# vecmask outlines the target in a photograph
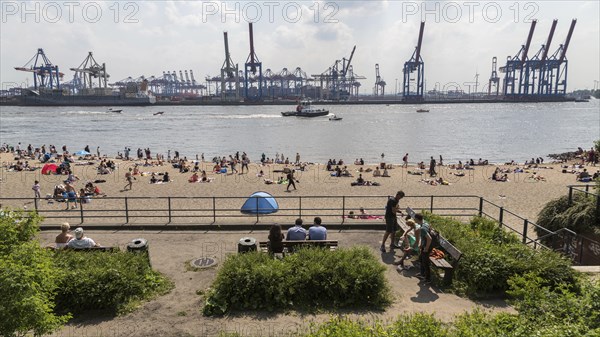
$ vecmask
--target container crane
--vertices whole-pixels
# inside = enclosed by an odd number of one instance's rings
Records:
[[[59,71],[58,65],[53,65],[51,61],[46,56],[42,48],[38,48],[37,53],[22,67],[15,67],[15,70],[29,72],[33,73],[34,81],[34,90],[47,89],[60,89],[60,80],[65,75]]]
[[[552,24],[550,32],[546,42],[534,57],[539,63],[536,69],[538,73],[538,78],[537,95],[547,95],[551,91],[550,84],[550,75],[548,64],[548,54],[554,34],[555,30],[558,20],[554,19]]]
[[[340,100],[348,100],[351,94],[352,85],[349,81],[348,75],[350,72],[352,59],[356,49],[356,46],[354,46],[350,56],[348,59],[344,58],[341,60],[336,60],[333,65],[324,72],[316,75],[311,75],[314,81],[319,81],[321,89],[327,89],[327,98],[339,101]],[[358,77],[355,76],[354,79],[365,79],[362,76]]]
[[[221,97],[224,101],[228,96],[232,96],[238,102],[240,97],[239,86],[239,74],[238,76],[239,69],[238,65],[233,63],[230,55],[228,43],[228,36],[226,31],[224,34],[225,60],[221,69]]]
[[[262,85],[263,83],[262,64],[259,60],[255,52],[253,40],[253,26],[251,22],[249,24],[249,34],[250,52],[245,64],[244,81],[244,96],[248,99],[256,101],[261,100],[262,96]],[[252,88],[252,81],[257,84],[256,90],[253,89],[251,93],[249,88]],[[250,74],[250,73],[252,74],[252,79]]]
[[[503,88],[503,92],[504,96],[509,98],[522,95],[523,91],[523,88],[527,86],[528,80],[524,78],[526,74],[523,73],[523,66],[526,62],[528,53],[537,22],[537,20],[533,20],[531,24],[527,40],[525,45],[522,45],[520,50],[514,57],[508,56],[506,65],[500,68],[501,72],[505,73]],[[517,88],[517,92],[515,92],[515,85],[518,79],[519,84]]]
[[[492,59],[492,70],[488,85],[488,95],[491,95],[493,89],[491,88],[494,88],[495,94],[497,97],[499,93],[499,86],[500,78],[498,77],[497,68],[497,57],[494,56]]]
[[[384,96],[386,83],[381,77],[380,75],[379,64],[375,64],[376,82],[375,80],[374,95],[377,96]]]
[[[93,85],[94,79],[98,79],[98,88],[107,89],[107,80],[110,76],[106,71],[106,67],[105,62],[101,65],[95,60],[91,51],[87,53],[89,54],[80,65],[76,68],[70,68],[70,70],[75,72],[75,77],[82,81],[81,86],[76,89],[83,90],[89,90],[93,89]]]
[[[566,55],[577,20],[573,19],[571,23],[570,28],[565,41],[548,60],[548,73],[547,75],[549,80],[548,91],[548,95],[565,95],[567,88],[567,78],[568,60],[566,59]]]
[[[403,101],[423,101],[424,83],[424,62],[421,53],[422,42],[425,22],[421,22],[420,27],[418,42],[410,60],[404,63],[403,74]],[[411,82],[416,82],[415,91],[411,91]],[[416,71],[416,79],[412,76]]]

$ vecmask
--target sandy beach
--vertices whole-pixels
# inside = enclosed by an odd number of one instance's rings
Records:
[[[117,166],[113,174],[97,175],[97,160],[80,160],[71,166],[79,179],[74,185],[77,192],[89,181],[105,180],[97,185],[106,197],[93,197],[92,202],[83,206],[85,214],[108,216],[112,213],[93,213],[94,210],[124,210],[122,197],[130,198],[128,207],[132,215],[128,223],[167,223],[165,212],[149,212],[149,210],[164,210],[168,208],[166,197],[172,197],[171,208],[180,210],[178,215],[187,215],[183,210],[190,209],[208,210],[192,213],[203,217],[175,217],[172,223],[212,223],[213,196],[217,198],[214,207],[220,209],[218,223],[253,223],[254,217],[240,217],[239,209],[252,192],[263,191],[270,193],[277,199],[282,210],[276,217],[269,218],[267,222],[291,223],[299,214],[296,210],[300,207],[298,197],[302,197],[303,214],[319,214],[329,223],[342,222],[342,196],[347,196],[343,206],[346,213],[364,207],[370,214],[382,214],[385,206],[385,196],[394,195],[397,190],[404,190],[407,196],[401,203],[402,208],[408,206],[418,209],[430,209],[431,203],[430,196],[435,196],[434,208],[478,208],[480,197],[534,222],[538,212],[548,201],[568,193],[567,185],[578,184],[575,173],[563,173],[560,164],[541,164],[541,168],[525,169],[523,173],[508,173],[508,182],[498,182],[490,179],[497,166],[512,171],[518,166],[495,165],[475,166],[473,170],[455,170],[447,166],[438,166],[436,170],[439,176],[450,184],[433,186],[421,181],[430,177],[425,169],[422,176],[408,173],[418,171],[413,164],[406,168],[394,164],[389,171],[390,177],[375,177],[369,172],[362,172],[363,178],[380,184],[380,186],[350,186],[358,178],[360,166],[348,165],[348,170],[354,177],[332,177],[323,163],[308,165],[306,171],[295,171],[297,191],[286,192],[287,185],[265,184],[264,179],[276,180],[286,174],[279,172],[287,166],[278,164],[263,165],[253,163],[249,165],[250,172],[243,174],[215,174],[211,172],[214,164],[205,162],[199,164],[201,170],[206,170],[211,183],[188,183],[192,173],[181,173],[170,164],[159,166],[137,166],[141,174],[135,176],[132,189],[123,190],[127,184],[125,176],[129,169],[145,162],[115,160]],[[3,207],[34,208],[32,187],[35,180],[40,181],[42,198],[52,193],[55,186],[62,183],[68,177],[64,175],[42,175],[40,170],[15,172],[7,168],[15,161],[12,155],[4,153],[0,155],[2,165],[0,171],[1,185],[0,198],[32,198],[28,200],[1,200]],[[56,224],[66,220],[73,222],[79,221],[77,210],[57,212],[65,208],[65,203],[40,200],[37,206],[43,215],[45,210],[54,211],[55,219],[47,219],[45,223]],[[122,212],[113,212],[120,217],[92,218],[85,220],[86,224],[107,223],[125,223]],[[171,182],[163,184],[150,184],[150,176],[152,172],[159,174],[168,172]],[[497,216],[498,209],[485,202],[484,211]],[[362,165],[363,170],[368,168],[375,169],[376,163]],[[43,164],[36,160],[29,164],[41,168]],[[331,207],[336,211],[325,211],[311,210]],[[597,167],[587,166],[589,173],[596,172]],[[542,181],[530,178],[534,175],[546,178]],[[472,196],[461,198],[452,198],[443,196]],[[465,212],[449,210],[446,214]],[[261,170],[265,177],[256,177]],[[145,215],[150,217],[138,218],[134,215]],[[384,196],[381,198],[373,198],[368,196]],[[461,171],[465,176],[456,176]]]
[[[147,197],[220,197],[218,208],[232,210],[222,212],[240,215],[239,208],[247,196],[256,191],[266,191],[278,198],[281,208],[294,208],[297,197],[303,197],[303,208],[326,208],[326,204],[340,201],[327,199],[311,199],[310,196],[364,196],[347,199],[346,210],[366,207],[371,214],[380,214],[385,204],[385,197],[403,189],[408,196],[401,202],[402,207],[428,208],[431,194],[435,196],[435,208],[477,207],[481,197],[533,221],[545,202],[568,193],[567,186],[576,183],[574,173],[563,174],[560,165],[554,164],[517,174],[508,173],[509,182],[495,182],[490,179],[496,165],[478,166],[473,170],[465,170],[465,177],[456,176],[457,171],[446,166],[437,168],[438,175],[451,184],[434,186],[420,181],[428,174],[412,175],[414,164],[405,169],[396,164],[389,171],[391,177],[372,177],[372,173],[362,172],[364,179],[379,182],[380,186],[350,186],[359,174],[360,166],[347,165],[354,178],[332,178],[322,165],[309,165],[306,172],[296,172],[298,191],[286,192],[286,185],[268,184],[255,175],[263,169],[265,177],[276,181],[285,165],[250,165],[250,173],[242,175],[209,174],[212,183],[188,183],[191,173],[179,173],[172,165],[140,167],[141,172],[169,172],[172,181],[166,184],[150,184],[148,175],[137,175],[131,190],[122,190],[126,184],[125,173],[139,161],[117,161],[117,171],[108,175],[96,175],[96,165],[73,165],[75,175],[81,179],[75,183],[77,190],[88,181],[107,180],[97,184],[108,197],[97,197],[83,207],[115,207],[113,197],[144,197],[135,208],[154,209],[163,207],[164,199],[151,199]],[[143,336],[214,336],[220,331],[235,332],[253,336],[276,336],[308,329],[311,322],[321,322],[328,319],[328,313],[314,315],[301,313],[273,314],[264,313],[234,314],[221,318],[204,318],[200,312],[202,301],[195,291],[208,289],[219,267],[193,272],[186,267],[190,260],[201,257],[213,257],[220,261],[237,252],[237,243],[241,237],[251,236],[264,241],[269,233],[263,230],[231,231],[224,227],[217,231],[176,231],[167,232],[160,230],[128,231],[124,225],[123,230],[87,230],[86,234],[105,246],[119,246],[123,249],[131,239],[142,237],[149,241],[151,261],[154,268],[168,276],[176,285],[171,293],[149,302],[133,313],[112,319],[84,317],[71,322],[56,336],[85,335]],[[329,239],[338,240],[341,247],[360,245],[368,246],[387,268],[386,274],[395,298],[393,305],[384,312],[349,312],[343,313],[364,319],[392,320],[401,312],[435,312],[438,317],[449,321],[455,314],[478,307],[494,310],[513,310],[502,301],[475,302],[446,293],[435,287],[419,285],[414,269],[399,274],[392,263],[397,257],[394,251],[382,254],[378,250],[382,236],[381,230],[329,230]],[[65,180],[67,176],[41,175],[40,169],[30,172],[15,172],[8,169],[15,160],[11,155],[2,154],[1,182],[0,187],[3,207],[33,207],[32,199],[12,200],[6,198],[33,198],[32,186],[35,180],[40,180],[42,196],[52,192],[53,187]],[[74,218],[55,218],[44,221],[49,226],[67,220],[76,227],[78,210],[64,210],[64,203],[39,200],[38,207],[43,210],[55,210],[66,217],[75,214]],[[298,215],[291,213],[267,219],[288,226]],[[254,217],[219,218],[218,223],[253,223]],[[41,245],[50,244],[59,229],[44,231],[40,234]],[[164,218],[130,218],[131,223],[165,224]],[[342,222],[341,214],[323,216],[325,226]],[[383,220],[365,220],[345,219],[350,223],[383,224]],[[210,218],[177,218],[181,222],[211,222]],[[93,219],[84,223],[83,228],[92,224],[107,224],[107,219]],[[201,169],[212,170],[213,163],[201,163]],[[529,179],[534,171],[546,181]],[[191,207],[197,207],[198,199],[192,199]],[[307,216],[304,223],[312,223],[312,218]],[[598,168],[587,167],[592,174]],[[457,198],[441,196],[474,196]],[[362,168],[375,168],[374,163]],[[42,167],[35,160],[32,165]],[[516,166],[500,166],[512,169]],[[116,223],[124,223],[120,217]],[[514,220],[515,226],[522,222]]]

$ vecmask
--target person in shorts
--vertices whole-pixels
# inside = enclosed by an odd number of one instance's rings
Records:
[[[395,234],[399,227],[397,219],[397,213],[403,214],[398,207],[399,202],[406,194],[402,191],[398,191],[394,197],[389,197],[386,206],[385,220],[386,224],[386,230],[380,248],[381,252],[385,253],[386,251],[385,244],[388,238],[391,237],[390,249],[397,248],[393,242]]]

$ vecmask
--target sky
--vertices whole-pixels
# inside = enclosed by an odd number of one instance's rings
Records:
[[[223,31],[228,32],[231,57],[242,69],[249,53],[248,22],[253,22],[255,51],[264,68],[279,73],[284,67],[291,71],[300,66],[309,75],[322,73],[337,60],[348,58],[355,44],[357,48],[352,61],[355,74],[365,76],[360,90],[361,94],[372,94],[375,80],[375,63],[379,64],[382,77],[387,83],[386,94],[401,88],[402,66],[411,56],[417,43],[420,22],[425,21],[422,54],[425,65],[425,90],[459,87],[466,91],[474,87],[477,73],[480,92],[490,77],[492,56],[498,57],[498,67],[502,66],[508,56],[514,56],[525,43],[532,19],[538,20],[529,55],[535,54],[546,41],[553,19],[559,20],[550,49],[551,54],[564,42],[572,19],[578,19],[568,52],[568,90],[593,89],[600,79],[600,1],[275,1],[15,1],[1,0],[0,45],[0,80],[3,88],[32,84],[32,74],[13,70],[24,65],[42,48],[52,63],[58,65],[66,81],[71,80],[74,74],[69,69],[80,65],[91,50],[99,63],[106,63],[111,83],[127,77],[162,75],[163,71],[193,70],[196,80],[203,82],[206,76],[218,76],[224,61]]]

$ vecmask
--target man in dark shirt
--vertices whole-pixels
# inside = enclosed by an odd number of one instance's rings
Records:
[[[386,231],[383,238],[380,250],[385,253],[386,251],[385,246],[388,236],[391,236],[391,242],[390,249],[396,248],[394,244],[395,232],[398,230],[397,213],[403,214],[398,208],[399,201],[406,195],[403,191],[398,191],[393,199],[391,196],[388,200],[386,207],[385,219],[386,225]]]

